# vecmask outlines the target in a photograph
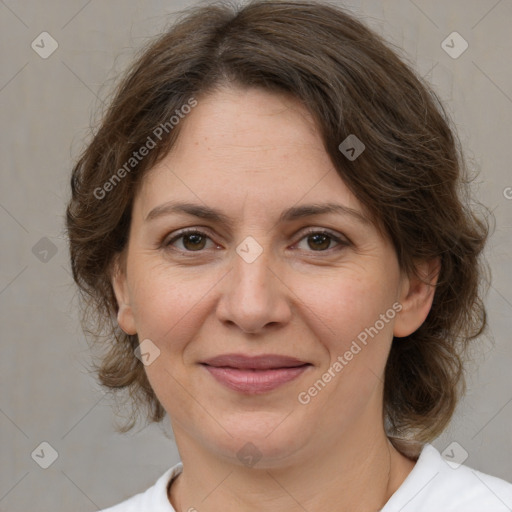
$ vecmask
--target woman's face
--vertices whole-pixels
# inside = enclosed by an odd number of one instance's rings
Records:
[[[120,308],[118,317],[120,325],[127,333],[138,334],[148,379],[171,419],[178,446],[194,448],[242,465],[244,455],[260,458],[259,467],[270,467],[330,450],[336,443],[371,436],[382,430],[382,400],[383,374],[393,335],[402,336],[414,331],[425,319],[430,303],[421,306],[409,280],[402,276],[393,247],[364,216],[361,205],[337,174],[308,113],[293,99],[260,90],[229,88],[198,99],[198,104],[182,122],[180,137],[172,151],[146,175],[135,201],[124,270],[115,277],[114,285]],[[263,356],[256,371],[257,362],[243,357]],[[266,356],[281,356],[295,360],[277,359]],[[223,360],[211,359],[231,355]]]

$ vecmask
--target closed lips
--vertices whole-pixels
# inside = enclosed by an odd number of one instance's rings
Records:
[[[230,390],[248,395],[258,395],[270,392],[293,380],[303,373],[311,364],[298,359],[286,356],[269,354],[257,356],[249,356],[242,354],[226,354],[209,359],[202,364],[215,379]]]
[[[202,363],[209,366],[221,368],[228,368],[244,370],[265,370],[289,368],[304,366],[311,364],[295,358],[279,355],[271,355],[249,356],[241,354],[225,354],[207,360]]]

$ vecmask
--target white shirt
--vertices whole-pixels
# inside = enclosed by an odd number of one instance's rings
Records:
[[[480,472],[463,465],[453,468],[432,444],[425,444],[412,471],[382,509],[381,512],[512,512],[512,484],[500,479]],[[99,512],[176,512],[167,498],[167,488],[170,481],[182,472],[183,466],[181,462],[165,472],[154,485],[142,493],[136,495],[121,503]]]

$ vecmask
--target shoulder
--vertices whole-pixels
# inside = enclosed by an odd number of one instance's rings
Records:
[[[167,495],[167,488],[170,481],[182,472],[183,467],[181,462],[180,462],[168,470],[157,480],[155,484],[142,493],[137,494],[126,500],[116,505],[100,511],[101,512],[175,512],[174,508],[170,505]]]
[[[501,479],[486,474],[461,464],[456,464],[442,457],[438,450],[430,444],[426,444],[423,448],[415,467],[381,512],[436,512],[440,510],[444,512],[510,512],[512,508],[512,484]]]

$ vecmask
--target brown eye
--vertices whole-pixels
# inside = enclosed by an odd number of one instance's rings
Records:
[[[204,233],[196,230],[184,232],[179,233],[168,241],[163,244],[166,247],[184,252],[199,252],[205,249],[207,242],[211,238]],[[177,242],[181,242],[181,245]]]
[[[349,242],[332,233],[323,231],[311,231],[305,234],[298,244],[299,249],[316,252],[327,252],[331,250],[341,249],[349,245]],[[300,246],[303,241],[307,241],[307,247]],[[332,243],[332,242],[334,242],[334,247]]]
[[[189,234],[182,236],[183,240],[183,244],[186,249],[192,251],[204,249],[206,238],[201,235],[202,234],[198,234],[192,233],[194,234]]]
[[[330,236],[320,233],[317,234],[310,235],[306,238],[308,238],[308,245],[311,249],[316,250],[323,250],[328,249],[332,239]]]

